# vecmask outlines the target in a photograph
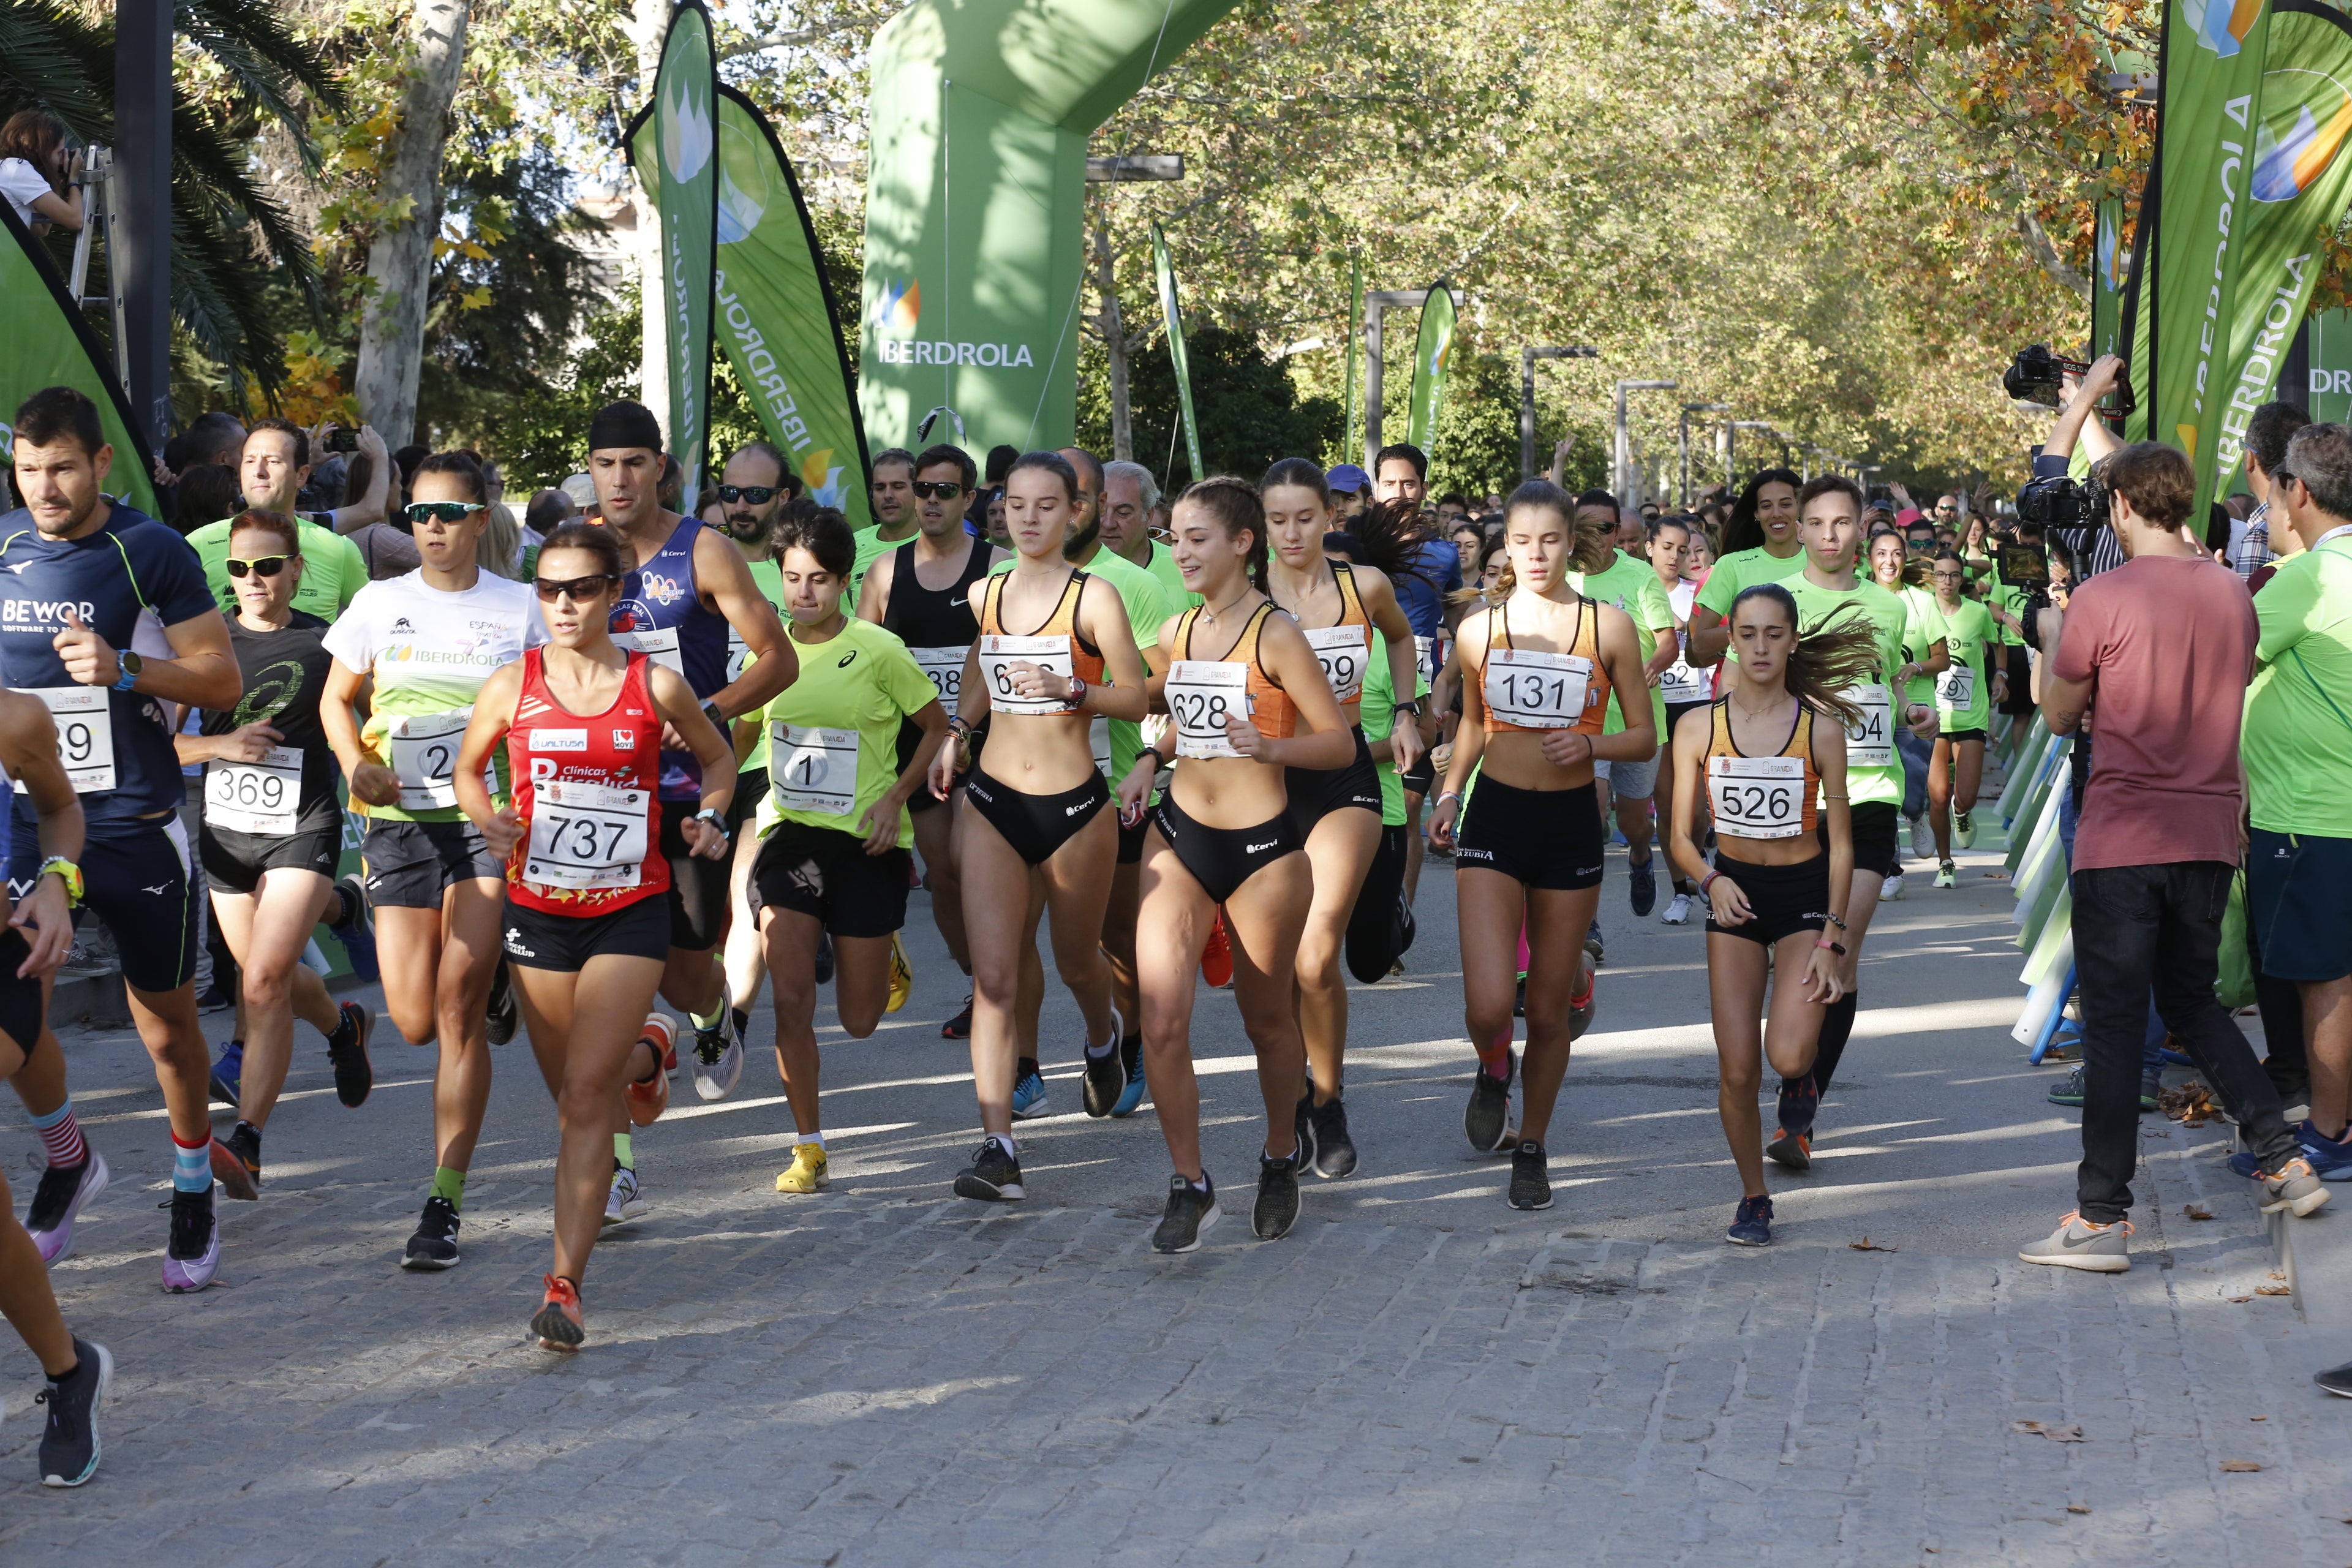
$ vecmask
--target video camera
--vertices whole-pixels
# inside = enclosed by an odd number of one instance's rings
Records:
[[[2001,377],[2004,391],[2012,400],[2056,408],[2059,405],[2063,376],[2071,374],[2078,377],[2089,372],[2089,364],[2054,354],[2045,344],[2032,344],[2020,351]],[[2105,411],[2119,415],[2133,413],[2135,405],[2128,378],[2119,381],[2104,402]]]
[[[2069,476],[2061,475],[2032,480],[2020,490],[2016,502],[2019,521],[2045,527],[2102,526],[2107,520],[2112,491],[2096,471],[2080,482]]]

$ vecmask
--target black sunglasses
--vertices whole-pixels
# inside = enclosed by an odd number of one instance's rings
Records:
[[[278,576],[291,557],[282,554],[247,560],[231,557],[226,563],[227,573],[233,578],[242,579],[250,574],[265,579]]]
[[[719,497],[723,501],[730,504],[740,501],[756,506],[764,505],[779,493],[779,487],[739,487],[721,484],[718,489]]]
[[[552,602],[566,595],[578,603],[602,595],[617,579],[610,574],[600,574],[565,580],[554,580],[540,577],[534,578],[534,586],[538,595],[542,601]]]
[[[964,488],[959,481],[911,481],[910,488],[916,496],[922,499],[952,500],[964,493]]]
[[[448,501],[412,501],[403,510],[399,520],[404,531],[412,531],[415,524],[430,521],[449,524],[459,522],[471,513],[486,510],[484,503]]]

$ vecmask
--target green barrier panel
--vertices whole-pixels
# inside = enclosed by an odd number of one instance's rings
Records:
[[[2063,947],[2071,956],[2071,891],[2062,880],[2056,903],[2028,955],[2020,977],[2021,982],[2030,986],[2039,984],[2054,971],[2062,974],[2071,957],[2062,958],[2059,952]]]
[[[2052,737],[2037,718],[2031,728],[2021,752],[2005,769],[2011,781],[2030,780],[2042,761]],[[2000,819],[2005,825],[2013,823],[2017,817],[2021,797],[2019,791],[2004,787],[2000,814]]]

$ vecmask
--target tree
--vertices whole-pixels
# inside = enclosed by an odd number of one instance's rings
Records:
[[[1339,440],[1339,405],[1328,397],[1302,398],[1283,367],[1267,358],[1252,334],[1203,321],[1187,327],[1187,344],[1204,464],[1211,474],[1234,474],[1254,480],[1280,458],[1323,452]],[[1136,458],[1162,477],[1170,489],[1192,477],[1188,455],[1177,436],[1181,407],[1165,335],[1131,361]],[[1076,430],[1080,446],[1096,452],[1110,451],[1110,410],[1105,380],[1082,376]],[[1089,344],[1082,353],[1098,358],[1100,345]]]

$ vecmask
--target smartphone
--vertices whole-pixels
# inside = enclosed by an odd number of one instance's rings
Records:
[[[349,428],[338,426],[329,430],[325,439],[325,449],[331,452],[351,453],[358,450],[355,431]]]

